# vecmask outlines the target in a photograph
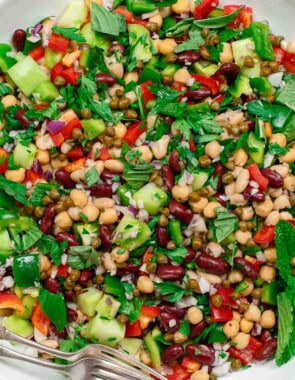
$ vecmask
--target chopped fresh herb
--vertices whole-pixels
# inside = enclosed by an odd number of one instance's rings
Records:
[[[62,36],[70,39],[75,41],[79,43],[85,43],[86,41],[82,34],[79,33],[79,29],[77,28],[68,28],[56,26],[55,25],[52,29],[52,33],[53,32],[56,34],[62,35]]]
[[[202,46],[205,42],[205,41],[202,35],[202,30],[198,28],[193,28],[195,29],[191,29],[189,33],[190,39],[187,40],[178,45],[174,51],[176,52],[174,53],[179,53],[184,51],[193,50],[198,51],[201,45]]]
[[[169,37],[182,35],[185,32],[189,29],[194,18],[187,18],[177,23],[166,31],[166,35]]]
[[[67,263],[72,267],[75,269],[82,269],[86,268],[87,269],[93,266],[98,265],[100,258],[98,253],[93,247],[89,246],[75,246],[69,248],[69,254]],[[76,259],[79,258],[79,260]]]
[[[186,320],[184,320],[180,325],[179,332],[183,335],[187,337],[190,335],[190,326],[188,321]]]
[[[188,252],[186,248],[182,247],[177,247],[176,249],[172,250],[165,250],[158,248],[160,249],[155,249],[155,253],[158,254],[164,253],[167,256],[174,262],[180,264],[182,263],[184,258],[188,255]]]
[[[126,31],[126,25],[125,18],[121,15],[117,13],[113,13],[109,11],[103,7],[92,1],[91,6],[91,24],[92,30],[102,33],[114,36],[119,36],[119,34]]]
[[[40,206],[44,204],[42,202],[44,197],[53,189],[57,189],[58,187],[58,185],[54,184],[42,183],[38,183],[34,186],[33,191],[28,201],[28,202],[34,206]]]
[[[156,289],[158,290],[160,295],[170,295],[167,299],[168,302],[179,302],[183,297],[186,291],[186,290],[179,285],[175,284],[176,283],[165,281],[167,282],[162,282],[156,283],[154,284]]]
[[[268,148],[268,152],[271,154],[276,155],[280,155],[284,156],[290,149],[287,147],[283,147],[281,146],[276,143],[272,144],[270,144]]]
[[[212,225],[214,236],[217,242],[219,243],[227,237],[238,228],[238,219],[234,214],[230,214],[229,212],[224,209],[221,208],[216,210],[217,214],[217,218],[214,220]]]
[[[285,105],[295,111],[295,79],[290,79],[279,93],[276,99],[277,102]]]
[[[6,85],[2,83],[0,83],[0,96],[7,95],[11,93],[11,88]]]
[[[24,185],[20,184],[5,178],[6,177],[0,176],[0,189],[2,190],[8,195],[12,197],[16,200],[25,205],[28,203],[26,196],[27,189]]]
[[[17,224],[14,228],[14,235],[13,240],[14,238],[15,246],[16,250],[21,251],[26,251],[30,248],[42,237],[42,233],[40,229],[38,227],[34,220],[27,217],[21,217],[19,220],[19,224]]]
[[[232,22],[240,13],[244,8],[242,5],[239,9],[227,15],[218,17],[212,18],[203,19],[194,21],[194,25],[195,25],[201,28],[218,29],[222,28],[226,26]]]
[[[97,170],[94,166],[89,170],[87,171],[85,176],[87,184],[90,187],[98,183],[100,179],[100,178],[99,174]]]
[[[132,187],[136,189],[140,189],[144,184],[148,182],[150,176],[154,171],[154,166],[151,164],[140,164],[136,165],[126,164],[125,167],[123,174],[123,177],[127,183],[131,185]]]
[[[292,273],[293,269],[290,264],[290,260],[294,257],[295,235],[295,230],[293,226],[289,223],[285,221],[281,220],[276,226],[276,240],[277,262],[277,266],[281,277],[291,286],[295,286],[295,278]]]
[[[42,310],[55,326],[59,332],[63,331],[67,323],[67,316],[66,305],[64,297],[61,293],[54,294],[42,288],[40,288],[39,298]]]

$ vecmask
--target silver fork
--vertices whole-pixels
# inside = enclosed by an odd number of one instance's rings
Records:
[[[41,352],[44,352],[49,354],[72,362],[72,364],[63,365],[40,359],[33,358],[29,356],[17,353],[12,350],[9,351],[18,355],[20,359],[25,356],[25,360],[33,359],[37,365],[41,361],[44,366],[65,372],[73,376],[77,374],[76,370],[78,365],[91,368],[91,374],[99,375],[101,379],[114,380],[132,379],[137,380],[150,380],[152,376],[160,380],[166,380],[166,378],[151,368],[143,364],[131,356],[112,348],[99,344],[91,344],[80,350],[74,353],[64,352],[40,344],[17,335],[7,330],[4,326],[0,326],[0,339],[23,344],[34,348]],[[72,377],[72,380],[79,380],[81,378]],[[89,379],[85,377],[80,380]],[[102,377],[107,375],[109,377]],[[27,360],[31,362],[32,360]]]

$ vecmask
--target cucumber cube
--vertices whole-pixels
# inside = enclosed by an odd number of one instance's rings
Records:
[[[87,17],[88,13],[86,3],[83,1],[74,1],[69,3],[66,9],[59,19],[58,18],[57,24],[58,26],[66,28],[74,27],[76,28],[80,28],[81,26],[85,21]]]
[[[32,336],[34,330],[32,325],[29,320],[21,319],[13,315],[12,315],[4,319],[3,324],[8,330],[12,332],[25,338],[28,338]]]
[[[31,144],[27,145],[23,145],[20,143],[18,143],[15,148],[13,152],[13,160],[14,164],[21,167],[26,169],[30,169],[32,167],[35,156],[37,152],[37,149],[35,145],[31,143]]]
[[[91,319],[89,323],[84,332],[86,338],[89,339],[95,338],[100,342],[98,343],[104,344],[108,346],[116,346],[118,342],[119,342],[124,338],[125,334],[125,329],[126,329],[125,325],[120,323],[115,319],[108,320],[98,315]]]
[[[95,309],[97,311],[98,315],[105,317],[109,319],[113,319],[116,315],[121,305],[121,303],[119,302],[113,297],[109,295],[105,294],[99,301]]]
[[[164,191],[153,182],[147,184],[135,193],[133,197],[134,200],[139,203],[139,202],[143,204],[144,209],[151,215],[155,215],[159,213],[162,208],[166,205],[168,201],[168,197],[166,192]]]
[[[103,295],[102,291],[100,291],[94,288],[89,288],[84,292],[79,294],[77,298],[77,303],[78,309],[88,316],[93,317],[94,316],[96,312],[96,308],[99,301],[102,297]]]
[[[101,119],[90,119],[88,120],[82,120],[81,123],[85,134],[87,139],[92,140],[94,139],[105,131],[105,124],[103,120]]]

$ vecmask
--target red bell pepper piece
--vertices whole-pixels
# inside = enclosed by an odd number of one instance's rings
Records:
[[[137,19],[134,18],[132,13],[128,11],[125,7],[120,6],[114,10],[115,13],[120,14],[125,17],[127,25],[128,24],[138,24],[144,26],[146,26],[147,22],[148,21]]]
[[[31,321],[34,327],[39,330],[42,334],[46,336],[49,334],[49,330],[51,323],[51,322],[47,317],[43,311],[41,309],[41,304],[38,302],[34,309],[31,317]]]
[[[189,142],[189,150],[192,152],[194,152],[196,149],[195,143],[192,136],[191,135]]]
[[[181,363],[181,367],[182,367],[189,372],[194,372],[200,369],[201,365],[197,360],[195,360],[188,356],[184,357]]]
[[[288,224],[289,222],[295,229],[295,221],[291,220],[287,220]]]
[[[222,103],[225,97],[223,94],[219,94],[221,95],[218,95],[212,100],[216,101],[220,103]]]
[[[62,264],[58,266],[57,271],[57,277],[62,277],[67,278],[69,274],[69,265],[65,264],[65,265]]]
[[[64,53],[67,51],[69,44],[69,38],[64,37],[60,35],[53,33],[52,32],[50,39],[49,38],[48,48],[50,48],[50,49]]]
[[[80,72],[75,72],[73,68],[73,67],[70,68],[65,70],[60,73],[60,76],[64,78],[67,84],[69,84],[76,85],[78,78],[83,74]]]
[[[172,368],[173,372],[174,373],[165,375],[168,380],[187,380],[191,377],[191,373],[189,372],[180,365],[178,364],[177,364]]]
[[[150,317],[155,318],[160,315],[160,308],[156,306],[153,306],[143,305],[141,309],[140,315],[146,316]]]
[[[83,150],[81,146],[77,146],[71,150],[66,154],[69,159],[73,160],[77,160],[84,157],[85,155]]]
[[[199,83],[203,86],[211,90],[213,96],[219,93],[219,85],[217,81],[212,78],[208,77],[204,75],[197,74],[193,74],[192,76],[195,80],[195,81]]]
[[[6,171],[8,167],[8,157],[9,155],[7,151],[2,148],[0,148],[0,174],[4,174]]]
[[[147,126],[141,121],[137,122],[136,122],[129,127],[126,132],[123,138],[123,141],[127,142],[129,146],[133,145],[140,136],[147,130]]]
[[[32,169],[28,170],[26,172],[25,178],[25,182],[32,182],[30,183],[34,184],[39,180],[43,179],[43,177],[42,175],[37,173]]]
[[[234,292],[234,288],[227,288],[221,287],[217,290],[216,294],[221,295],[222,297],[222,306],[237,306],[237,304],[231,297]]]
[[[253,238],[253,240],[255,243],[262,244],[266,244],[274,241],[275,239],[275,226],[273,226],[263,225],[256,233]]]
[[[70,173],[83,167],[84,166],[85,166],[87,159],[85,156],[84,158],[82,158],[66,165],[64,168],[66,171],[70,172]]]
[[[112,157],[109,153],[107,148],[101,148],[98,156],[99,160],[106,161],[110,159],[112,159]]]
[[[219,0],[202,0],[200,4],[195,7],[194,13],[194,17],[197,19],[203,19],[207,17],[219,4]]]
[[[250,363],[253,359],[256,352],[262,348],[262,343],[257,339],[251,336],[250,337],[249,343],[248,345],[245,349],[241,350],[238,349],[234,347],[231,347],[228,351],[232,357],[241,360],[242,364],[246,365]]]
[[[55,65],[54,65],[52,69],[51,68],[50,77],[50,78],[53,83],[57,76],[60,76],[61,73],[65,70],[63,65],[60,62]]]
[[[75,117],[69,121],[60,131],[60,132],[63,136],[65,140],[70,139],[72,138],[72,134],[74,129],[82,129],[82,126],[80,121],[78,117]]]
[[[277,46],[273,48],[274,53],[276,62],[279,62],[277,63],[282,64],[284,60],[286,53],[286,51],[281,48],[282,47]]]
[[[59,133],[52,135],[51,134],[51,138],[53,142],[56,147],[60,147],[63,143],[65,139],[62,133],[59,132]]]
[[[35,105],[34,107],[37,111],[38,110],[49,108],[49,105],[47,104],[37,104],[39,105]]]
[[[39,46],[40,47],[37,47],[30,51],[28,54],[32,58],[36,61],[37,61],[45,56],[45,49],[43,47]]]
[[[153,251],[147,250],[144,255],[142,261],[142,263],[146,264],[149,263],[154,255]]]
[[[264,191],[265,190],[267,189],[269,182],[269,180],[265,177],[262,174],[257,164],[252,164],[248,166],[247,167],[250,175],[250,179],[254,181],[259,185],[260,189]]]
[[[153,84],[154,83],[150,80],[147,81],[142,83],[141,82],[140,88],[141,86],[141,95],[145,105],[150,101],[154,100],[156,99],[156,95],[153,94],[148,87],[148,86]]]
[[[295,54],[290,54],[292,53],[285,52],[285,55],[283,60],[283,64],[286,70],[291,73],[294,74],[295,74]]]
[[[17,295],[8,293],[3,293],[1,294],[0,295],[0,309],[13,309],[19,312],[20,313],[24,313],[25,309],[22,301]]]
[[[253,15],[253,11],[251,7],[245,7],[236,18],[233,22],[227,26],[235,29],[238,28],[242,25],[246,28],[249,28],[251,24]],[[240,8],[240,5],[225,5],[224,8],[224,15],[227,15],[234,12]]]
[[[138,320],[132,323],[130,322],[127,322],[126,327],[125,337],[137,337],[142,336],[142,331],[140,325],[140,321]]]
[[[226,322],[232,319],[233,319],[233,312],[230,307],[217,307],[212,304],[212,302],[210,302],[210,307],[211,315],[213,322]]]

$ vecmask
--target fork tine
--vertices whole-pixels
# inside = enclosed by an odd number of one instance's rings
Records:
[[[131,378],[131,377],[125,375],[125,373],[123,373],[119,374],[104,370],[105,369],[97,368],[96,370],[92,372],[92,375],[95,376],[104,377],[108,380],[134,380],[134,377]]]

